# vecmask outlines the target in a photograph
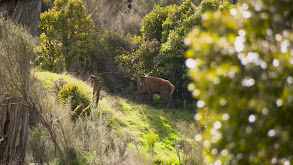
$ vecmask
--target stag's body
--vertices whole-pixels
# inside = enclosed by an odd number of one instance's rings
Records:
[[[150,98],[152,93],[156,93],[160,94],[163,99],[167,102],[166,109],[165,111],[167,112],[170,105],[172,104],[173,106],[173,114],[174,112],[174,106],[172,98],[172,95],[175,89],[175,86],[170,82],[161,78],[154,77],[148,76],[138,76],[137,85],[138,88],[141,93],[144,94],[148,95]]]

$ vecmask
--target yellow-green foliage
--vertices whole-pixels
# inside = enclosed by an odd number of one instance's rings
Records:
[[[134,102],[124,99],[120,97],[106,96],[107,97],[101,100],[101,107],[103,110],[107,103],[107,108],[111,109],[110,112],[106,110],[108,115],[112,116],[110,126],[116,129],[121,133],[129,134],[134,141],[140,145],[138,147],[141,153],[147,153],[152,157],[153,163],[160,164],[178,164],[178,157],[176,147],[184,147],[180,145],[176,145],[176,140],[180,141],[184,139],[186,133],[181,133],[177,128],[177,124],[182,122],[193,123],[193,117],[192,113],[177,109],[179,112],[174,115],[170,113],[165,114],[163,109],[157,109],[144,105],[138,104]],[[194,157],[195,155],[187,155],[184,159],[183,156],[183,151],[191,152],[191,150],[187,151],[182,148],[180,151],[181,159],[183,159],[189,162],[193,161],[201,165],[200,159]],[[193,135],[186,137],[195,143],[196,143],[193,139],[193,137],[197,131],[196,127],[195,129],[190,129],[189,133]],[[200,147],[194,147],[191,145],[194,150],[198,151],[196,155],[201,155]],[[109,108],[109,103],[111,105]]]
[[[207,104],[207,108],[200,109],[195,117],[200,125],[205,128],[202,134],[196,135],[197,141],[202,141],[208,156],[207,163],[222,164],[248,164],[252,165],[265,164],[290,164],[293,160],[291,152],[293,150],[292,139],[293,129],[292,125],[293,107],[293,78],[292,37],[292,16],[293,10],[291,1],[270,1],[261,0],[257,1],[249,1],[238,5],[233,9],[214,12],[209,11],[203,14],[203,24],[206,28],[206,32],[196,27],[185,40],[191,48],[185,53],[187,59],[186,63],[189,68],[189,75],[194,81],[188,88],[193,91],[194,96],[200,99],[198,103],[200,108]]]
[[[99,37],[99,35],[95,28],[91,23],[90,16],[86,14],[86,10],[81,0],[54,0],[54,7],[42,13],[40,17],[40,28],[45,32],[41,34],[42,43],[37,48],[38,55],[36,59],[37,64],[40,68],[56,72],[61,72],[65,70],[76,71],[82,72],[97,69],[97,65],[100,60],[100,48],[102,48]]]
[[[61,87],[60,91],[58,91],[57,98],[58,96],[58,100],[64,103],[70,102],[71,104],[71,106],[74,110],[77,106],[82,105],[83,107],[87,107],[89,105],[90,101],[85,92],[86,91],[81,90],[77,84],[73,84],[67,83]]]
[[[153,133],[148,133],[150,134],[145,134],[145,138],[147,142],[148,146],[151,151],[153,151],[155,144],[155,143],[158,139],[158,136],[157,135]]]

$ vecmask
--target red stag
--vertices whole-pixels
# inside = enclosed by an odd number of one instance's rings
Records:
[[[151,94],[154,93],[160,94],[160,95],[167,103],[167,105],[165,111],[167,112],[170,105],[172,104],[173,108],[173,114],[174,112],[174,104],[172,99],[172,95],[175,89],[175,87],[172,83],[167,80],[160,78],[148,76],[143,76],[139,75],[137,81],[137,86],[139,90],[142,94],[145,94],[151,97]]]

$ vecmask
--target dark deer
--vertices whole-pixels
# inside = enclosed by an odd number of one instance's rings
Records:
[[[174,112],[174,106],[172,98],[172,95],[175,89],[175,87],[172,83],[167,80],[160,78],[148,76],[143,76],[139,75],[137,81],[137,86],[139,90],[141,93],[146,95],[150,98],[153,92],[154,93],[160,94],[160,95],[167,103],[166,107],[165,112],[167,112],[170,105],[172,104],[173,108],[173,114]]]
[[[100,92],[101,88],[106,84],[101,80],[100,79],[100,78],[96,76],[92,75],[91,77],[94,81],[93,97],[94,102],[96,105],[97,108],[100,96]]]

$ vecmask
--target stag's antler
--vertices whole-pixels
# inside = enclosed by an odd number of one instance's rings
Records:
[[[150,74],[152,74],[155,69],[159,66],[160,62],[160,60],[158,60],[157,63],[156,63],[151,71],[144,76],[150,76]]]
[[[134,67],[134,64],[137,60],[137,55],[135,55],[130,61],[130,67],[131,71],[135,73],[136,75],[140,75],[142,74],[138,73]]]
[[[140,75],[142,74],[138,73],[134,67],[134,63],[138,60],[137,57],[137,55],[135,55],[130,61],[130,66],[131,72],[132,70],[135,74]],[[151,75],[154,71],[159,65],[161,61],[161,60],[158,56],[158,59],[156,63],[153,67],[151,71],[144,75],[146,76],[150,76],[150,73]]]

